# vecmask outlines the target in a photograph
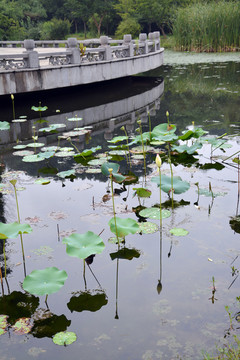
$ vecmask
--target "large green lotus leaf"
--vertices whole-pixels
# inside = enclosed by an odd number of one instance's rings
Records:
[[[160,219],[160,208],[154,207],[150,207],[152,208],[146,208],[140,211],[139,214],[140,216],[152,219]],[[161,213],[162,215],[162,219],[170,217],[171,213],[169,210],[162,209]]]
[[[151,191],[145,188],[133,188],[134,191],[135,189],[133,196],[133,197],[137,195],[138,197],[145,198],[149,198],[151,195]]]
[[[132,260],[134,258],[139,258],[140,256],[140,251],[139,251],[135,249],[129,249],[125,247],[122,249],[121,249],[118,251],[110,254],[111,260],[120,259]]]
[[[124,237],[131,233],[131,234],[135,234],[138,230],[139,232],[139,226],[137,221],[133,219],[129,218],[121,219],[123,218],[116,217],[117,235],[120,237]],[[115,234],[116,234],[116,230],[114,218],[112,218],[109,222],[110,230]]]
[[[99,254],[104,250],[105,246],[105,245],[102,240],[101,237],[90,231],[87,232],[83,234],[74,233],[69,236],[70,237],[65,237],[62,241],[63,243],[67,245],[66,250],[67,254],[71,256],[81,258],[79,259],[84,259],[91,255],[95,254]]]
[[[51,314],[44,312],[42,312],[42,317],[40,314],[40,318],[35,319],[35,315],[34,318],[34,325],[31,332],[32,335],[37,338],[43,338],[45,337],[52,338],[57,332],[64,331],[71,325],[71,320],[68,320],[65,315],[59,315],[61,316]]]
[[[65,345],[63,346],[69,345],[76,341],[77,337],[75,333],[73,332],[58,332],[53,338],[53,342],[58,345]]]
[[[104,162],[106,163],[102,164],[101,169],[102,173],[106,176],[109,177],[110,173],[109,174],[109,169],[112,169],[113,180],[119,183],[121,183],[125,180],[125,176],[122,175],[118,173],[120,167],[119,164],[114,163],[110,162]]]
[[[8,122],[4,121],[0,121],[0,131],[3,130],[9,130],[10,128],[10,124]]]
[[[17,291],[13,291],[10,295],[1,296],[0,299],[0,314],[8,314],[9,316],[8,321],[10,324],[14,324],[20,317],[31,317],[36,310],[39,305],[39,298],[29,294],[24,294],[21,292]]]
[[[185,236],[189,233],[186,229],[180,228],[172,228],[170,231],[170,233],[176,236]]]
[[[170,133],[172,134],[160,135],[156,137],[154,137],[154,140],[168,142],[170,142],[174,141],[178,139],[177,135],[174,134],[174,133]]]
[[[177,176],[175,177],[173,177],[173,185],[174,193],[176,194],[180,194],[185,192],[190,188],[190,184],[187,182],[182,180],[181,177]],[[164,192],[168,193],[171,190],[172,186],[171,181],[171,177],[164,175],[162,175],[161,178],[161,188]],[[159,176],[151,178],[151,181],[156,183],[159,185],[160,183]]]
[[[71,312],[75,311],[77,312],[88,311],[95,312],[102,308],[101,307],[106,305],[108,302],[105,292],[101,293],[93,294],[93,295],[89,292],[82,292],[79,296],[75,296],[71,297],[71,298],[67,305],[69,309]]]
[[[179,140],[188,140],[193,137],[194,138],[198,138],[209,132],[207,131],[206,131],[201,128],[196,128],[193,130],[188,130],[183,132],[183,135],[179,136]]]
[[[142,144],[142,139],[145,144],[148,141],[150,141],[150,137],[149,132],[145,132],[141,134],[143,135],[142,136],[140,135],[135,136],[132,141],[128,144],[130,146],[134,144]]]
[[[86,157],[90,156],[97,151],[101,149],[101,146],[96,146],[98,147],[93,147],[89,149],[86,149],[80,153],[76,155],[75,154],[75,158],[79,157],[80,156]]]
[[[183,145],[178,145],[180,146],[174,145],[172,146],[172,150],[174,150],[180,153],[186,152],[190,155],[196,152],[197,149],[201,149],[202,148],[202,144],[198,142],[191,146]]]
[[[174,125],[168,125],[168,123],[165,123],[155,126],[152,131],[152,135],[154,138],[160,136],[169,135],[175,132],[176,130],[176,126]]]
[[[102,173],[106,176],[109,177],[110,173],[109,174],[109,169],[113,169],[112,173],[118,173],[120,166],[119,164],[110,162],[104,162],[106,163],[102,164],[101,169]]]
[[[54,293],[58,291],[64,285],[65,281],[68,277],[66,271],[57,269],[56,267],[49,267],[42,270],[35,270],[30,273],[30,275],[26,276],[23,282],[23,289],[28,292],[32,294],[40,296],[41,295],[46,295]]]
[[[115,145],[115,143],[123,141],[128,139],[128,137],[126,136],[116,136],[118,137],[114,137],[112,140],[108,140],[109,143],[114,143]]]
[[[28,234],[32,232],[32,229],[30,225],[28,224],[21,224],[17,222],[13,222],[15,223],[4,224],[6,223],[0,223],[0,239],[2,239],[11,238],[9,239],[17,238],[19,234]]]

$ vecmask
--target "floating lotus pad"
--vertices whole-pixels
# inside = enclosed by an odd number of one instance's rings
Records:
[[[19,234],[28,234],[32,232],[32,229],[30,225],[28,224],[21,224],[17,222],[13,222],[13,223],[6,224],[4,223],[0,223],[0,239],[2,239],[11,238],[9,239],[17,238]]]
[[[73,169],[65,171],[64,171],[57,173],[57,176],[62,177],[60,178],[76,177],[75,174],[77,172]]]
[[[120,166],[119,164],[110,162],[106,162],[102,164],[101,169],[102,173],[106,176],[109,177],[110,175],[109,169],[112,169],[113,180],[119,183],[123,182],[125,179],[126,178],[122,175],[118,173]]]
[[[26,156],[30,156],[34,155],[34,151],[28,150],[19,150],[12,153],[12,155],[16,156],[20,156],[24,157]]]
[[[160,219],[160,208],[154,207],[150,207],[152,208],[147,208],[140,211],[139,214],[140,216],[152,219]],[[162,219],[167,218],[171,216],[171,212],[168,210],[163,209],[161,213],[162,213]]]
[[[66,237],[61,241],[68,246],[66,246],[66,251],[68,255],[82,259],[84,259],[91,255],[95,254],[99,254],[104,250],[105,246],[105,245],[100,237],[94,233],[90,231],[87,232],[83,234],[74,233],[69,236],[70,237]]]
[[[140,251],[139,251],[135,249],[129,249],[125,247],[122,249],[121,249],[118,251],[110,254],[111,260],[119,259],[132,260],[134,258],[139,258],[140,256]]]
[[[114,143],[115,145],[115,143],[127,140],[129,138],[126,136],[118,136],[114,137],[112,140],[108,140],[109,143]]]
[[[3,130],[9,130],[10,128],[10,124],[8,122],[4,121],[0,121],[0,131]]]
[[[170,231],[170,233],[176,236],[186,236],[189,232],[186,230],[182,228],[172,228]]]
[[[50,183],[50,179],[46,178],[40,178],[36,180],[35,179],[35,184],[46,185]]]
[[[81,117],[75,117],[71,118],[67,118],[67,120],[71,122],[77,121],[81,121],[84,119]]]
[[[31,318],[21,318],[13,325],[12,329],[13,328],[15,334],[22,335],[29,333],[31,330],[33,325],[31,323]]]
[[[42,106],[44,107],[40,106],[36,107],[37,106],[33,106],[32,105],[31,110],[38,112],[45,111],[49,108],[46,106]]]
[[[27,147],[32,147],[33,148],[38,147],[42,147],[46,144],[42,143],[40,143],[34,142],[36,143],[31,143],[27,144]]]
[[[24,149],[28,146],[27,145],[19,144],[15,146],[12,148],[16,150]]]
[[[4,334],[5,333],[8,326],[9,326],[8,322],[7,318],[8,320],[8,315],[0,315],[0,335]]]
[[[69,332],[65,331],[67,332],[60,332],[56,334],[53,338],[53,342],[58,345],[62,345],[64,346],[69,345],[71,344],[77,340],[77,337],[75,333],[73,332]]]
[[[117,230],[116,232],[115,222],[114,218],[110,219],[109,223],[110,229],[113,233],[118,235],[120,237],[124,237],[128,235],[129,234],[134,234],[139,231],[139,227],[138,222],[133,219],[129,218],[121,219],[123,218],[116,217],[116,222]]]
[[[23,282],[23,289],[31,294],[38,295],[38,296],[43,295],[48,295],[57,292],[64,284],[68,276],[67,275],[66,271],[57,269],[56,267],[49,267],[42,270],[35,270],[30,273],[30,275],[26,276]]]
[[[159,229],[157,224],[147,221],[148,222],[143,222],[139,223],[139,232],[141,232],[145,234],[151,234],[157,232]]]

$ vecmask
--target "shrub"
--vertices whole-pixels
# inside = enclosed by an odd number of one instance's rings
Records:
[[[41,34],[41,39],[48,40],[58,40],[65,39],[65,37],[70,33],[70,29],[71,23],[67,20],[63,20],[54,18],[50,21],[44,22],[42,27]]]

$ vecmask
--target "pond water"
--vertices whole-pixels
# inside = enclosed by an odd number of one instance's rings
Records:
[[[23,235],[25,262],[24,267],[20,238],[6,240],[7,279],[0,288],[0,315],[8,315],[8,328],[0,337],[1,350],[0,359],[28,359],[35,358],[127,360],[184,359],[204,359],[203,351],[214,352],[217,346],[231,340],[233,334],[238,334],[239,290],[239,273],[240,263],[238,201],[238,165],[229,157],[239,151],[239,128],[240,60],[236,55],[203,57],[199,55],[190,60],[191,54],[176,55],[166,52],[164,66],[140,77],[114,82],[102,87],[78,89],[74,91],[35,94],[31,97],[15,97],[15,112],[17,117],[26,115],[28,120],[24,122],[12,122],[12,100],[5,97],[1,102],[2,116],[1,121],[10,121],[11,129],[1,131],[1,192],[0,197],[1,221],[8,224],[17,220],[17,211],[13,187],[9,180],[16,179],[21,223],[30,224],[33,233]],[[133,138],[139,134],[136,130],[140,118],[143,133],[167,121],[166,111],[170,112],[170,123],[177,126],[176,134],[181,135],[183,130],[201,128],[213,138],[225,134],[222,146],[207,141],[192,155],[173,152],[171,156],[173,174],[189,184],[187,192],[174,194],[174,207],[168,194],[162,191],[162,208],[170,210],[170,217],[163,219],[162,229],[159,220],[146,219],[139,215],[140,209],[159,206],[159,188],[152,179],[158,175],[155,161],[156,153],[160,152],[163,162],[160,173],[170,176],[170,166],[167,159],[166,143],[154,146],[146,156],[146,167],[138,149],[131,153],[131,180],[129,185],[113,183],[116,215],[122,219],[131,218],[142,224],[147,220],[157,225],[156,232],[148,234],[143,232],[127,235],[120,251],[108,224],[113,215],[110,180],[101,171],[101,165],[89,165],[89,160],[97,159],[108,151],[112,157],[111,162],[118,162],[123,176],[129,173],[124,151],[114,154],[107,141],[117,136],[123,136],[122,125]],[[33,271],[55,266],[69,275],[63,287],[57,292],[49,295],[46,305],[44,296],[28,296],[23,289],[23,279]],[[83,260],[68,255],[62,240],[74,233],[84,234],[88,230],[100,235],[105,245],[104,251],[95,256],[92,263],[84,266]],[[23,151],[44,152],[46,147],[57,146],[60,140],[60,148],[72,147],[56,152],[56,156],[37,162],[23,162]],[[77,340],[69,346],[58,346],[51,340],[55,334],[65,330],[76,333]],[[14,325],[18,319],[24,317],[31,318],[32,329],[29,333],[20,335],[15,332]],[[80,162],[76,162],[71,153],[102,146],[102,148]],[[134,196],[134,189],[143,187],[151,191],[149,199]],[[35,142],[44,143],[40,151],[36,146],[19,149],[14,146],[33,143],[33,135],[39,135]],[[38,106],[39,101],[49,109],[41,113],[30,110],[32,105]],[[188,233],[183,236],[175,236],[169,232],[174,228],[184,228]],[[62,178],[56,173],[74,169],[74,178]],[[67,127],[55,127],[55,132],[38,131],[55,124],[65,124]],[[4,278],[3,239],[0,243],[1,270]],[[50,182],[44,186],[35,182],[40,177]],[[231,313],[232,326],[231,330],[226,305]],[[200,139],[192,138],[188,142],[189,147]],[[81,129],[76,137],[72,130],[76,127]],[[68,121],[76,117],[83,120]]]

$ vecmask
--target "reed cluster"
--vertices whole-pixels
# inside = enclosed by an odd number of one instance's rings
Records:
[[[181,8],[177,11],[175,20],[173,24],[173,33],[175,38],[177,50],[188,51],[207,52],[240,51],[240,1],[224,1],[214,2],[216,1],[209,3],[196,3],[185,8]]]

